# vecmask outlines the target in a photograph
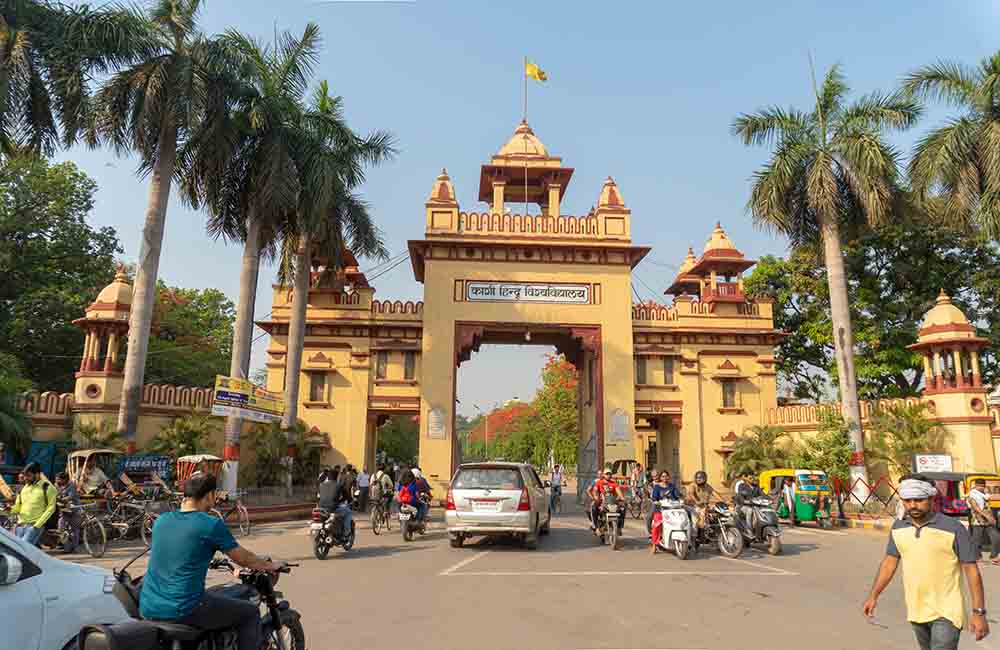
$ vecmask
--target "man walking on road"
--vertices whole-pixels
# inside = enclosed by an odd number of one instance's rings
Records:
[[[978,642],[989,634],[982,579],[977,563],[978,554],[974,551],[969,534],[957,520],[932,512],[931,500],[937,493],[934,483],[919,474],[901,480],[899,494],[907,509],[908,519],[894,522],[887,547],[869,596],[863,607],[863,614],[870,618],[874,616],[878,598],[891,581],[901,560],[904,565],[903,583],[908,616],[921,650],[956,650],[965,620],[965,604],[962,591],[960,573],[964,573],[972,601],[970,628]]]
[[[370,478],[366,468],[362,468],[360,472],[357,475],[356,481],[359,492],[359,511],[363,513],[367,511],[369,494]]]
[[[972,540],[975,548],[977,559],[981,556],[982,547],[987,540],[990,545],[990,560],[995,565],[1000,565],[1000,531],[996,527],[997,522],[989,503],[989,498],[986,494],[986,479],[976,479],[967,499],[971,509],[972,525]]]

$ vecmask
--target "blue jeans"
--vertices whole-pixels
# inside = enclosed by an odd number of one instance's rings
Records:
[[[429,510],[429,505],[423,501],[419,501],[416,503],[417,515],[417,521],[423,521],[426,517]]]
[[[961,630],[955,626],[949,619],[940,618],[926,623],[911,623],[919,645],[920,650],[957,650]]]
[[[20,538],[33,545],[37,545],[43,531],[43,529],[28,525],[20,525],[15,528],[15,535]]]
[[[335,510],[335,514],[342,517],[342,539],[347,540],[350,534],[352,519],[352,511],[350,503],[341,503]]]
[[[555,504],[557,496],[561,496],[562,492],[561,486],[554,485],[551,487],[550,506],[550,511],[554,513],[556,508]]]

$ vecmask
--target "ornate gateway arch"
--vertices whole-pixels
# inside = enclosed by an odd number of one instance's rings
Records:
[[[631,243],[631,213],[610,176],[600,189],[596,206],[585,216],[562,215],[559,207],[574,172],[551,154],[525,122],[481,170],[478,198],[489,205],[483,213],[461,211],[447,171],[437,176],[425,205],[425,236],[408,243],[414,277],[425,286],[423,303],[376,300],[375,291],[351,258],[343,276],[327,286],[317,282],[310,290],[299,416],[330,439],[329,463],[373,464],[379,418],[392,414],[409,414],[420,418],[420,467],[439,486],[448,482],[460,457],[454,430],[457,367],[484,343],[535,343],[556,346],[579,370],[581,474],[618,459],[634,459],[688,475],[703,467],[718,482],[729,442],[747,426],[762,423],[764,410],[776,407],[773,348],[780,334],[774,330],[770,302],[746,300],[741,274],[751,265],[717,225],[700,257],[690,251],[667,292],[675,297],[672,306],[632,301],[631,271],[650,250]],[[283,386],[291,290],[275,286],[272,319],[257,324],[272,335],[267,352],[268,390],[280,391]],[[539,207],[539,214],[514,214],[508,210],[529,203]]]

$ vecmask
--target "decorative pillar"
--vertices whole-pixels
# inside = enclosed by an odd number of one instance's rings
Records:
[[[972,382],[974,387],[981,387],[981,374],[979,360],[978,350],[974,349],[970,349],[970,357],[972,373]]]
[[[89,329],[85,333],[85,341],[79,369],[80,372],[84,372],[87,368],[87,365],[89,357],[89,352],[91,344],[91,333]]]
[[[944,372],[943,361],[939,350],[933,350],[933,365],[936,371],[935,374],[935,389],[942,389],[944,386]]]
[[[556,183],[548,183],[548,203],[549,215],[553,217],[559,217],[560,213],[560,195],[561,185]]]
[[[965,385],[965,379],[962,371],[961,350],[956,347],[952,352],[952,356],[954,365],[955,387],[961,387]]]
[[[925,353],[922,357],[924,369],[924,382],[925,390],[929,388],[934,388],[935,384],[935,379],[932,367],[931,356]]]
[[[717,290],[718,277],[716,271],[712,270],[710,273],[710,284],[711,294],[714,295]]]
[[[506,182],[501,181],[495,181],[492,183],[493,193],[492,213],[503,215],[504,211],[504,195]]]

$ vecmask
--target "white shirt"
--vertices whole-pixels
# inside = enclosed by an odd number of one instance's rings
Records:
[[[360,471],[357,476],[357,484],[359,488],[364,488],[369,486],[369,475],[363,471]]]
[[[976,506],[978,506],[979,510],[985,513],[991,512],[987,496],[977,488],[974,487],[968,494],[968,500],[975,502]],[[979,524],[980,522],[980,517],[973,512],[974,523]]]

